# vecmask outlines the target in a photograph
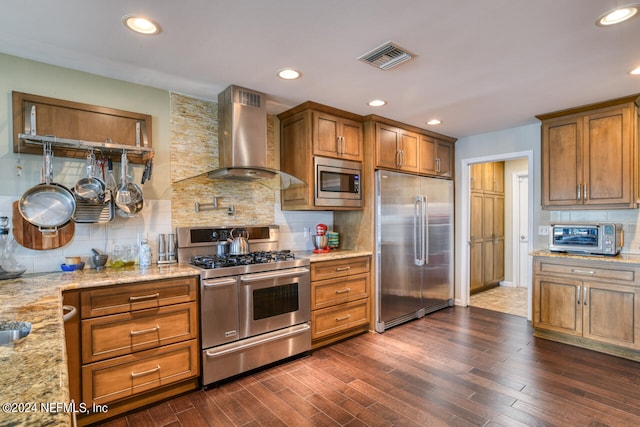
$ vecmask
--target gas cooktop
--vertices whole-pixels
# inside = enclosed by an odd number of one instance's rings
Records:
[[[263,251],[251,252],[247,254],[238,254],[216,255],[211,256],[207,255],[197,256],[193,256],[193,265],[206,269],[232,267],[243,265],[261,264],[292,260],[296,258],[294,253],[289,250],[278,250],[276,251]]]
[[[271,226],[199,227],[183,227],[177,229],[178,262],[191,264],[200,270],[202,279],[230,276],[308,266],[310,259],[303,257],[297,257],[291,250],[283,250],[278,248],[278,234],[279,228],[276,224]],[[227,242],[233,228],[245,231],[249,234],[250,253],[241,255],[217,255],[219,246]]]

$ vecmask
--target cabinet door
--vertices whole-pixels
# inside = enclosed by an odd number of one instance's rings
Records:
[[[537,276],[534,281],[533,298],[533,327],[571,335],[582,336],[582,282],[564,278],[554,278],[542,276]]]
[[[339,118],[335,116],[318,112],[313,112],[314,123],[313,126],[313,151],[314,155],[337,157],[339,150],[339,144],[338,137],[340,136],[339,129]]]
[[[453,177],[454,165],[454,147],[453,143],[444,141],[437,141],[436,148],[436,171],[437,175],[445,177]]]
[[[504,162],[489,162],[482,165],[483,169],[482,176],[483,182],[482,187],[484,191],[499,194],[504,194]]]
[[[418,134],[400,129],[400,144],[399,148],[401,153],[401,163],[399,169],[403,171],[412,172],[418,172]]]
[[[322,156],[353,160],[362,162],[363,126],[360,122],[325,113],[317,112],[313,111],[313,154]]]
[[[437,174],[436,148],[437,142],[434,138],[424,135],[419,135],[419,165],[418,172],[422,174],[433,175]]]
[[[636,315],[640,312],[640,290],[635,287],[620,285],[601,284],[589,282],[584,284],[582,301],[584,313],[583,322],[583,336],[590,339],[633,349],[640,349],[640,316]]]
[[[283,209],[310,208],[314,203],[314,172],[312,162],[312,149],[310,142],[311,134],[309,114],[303,112],[282,120],[280,126],[280,154],[281,158],[280,165],[281,170],[304,181],[307,185],[294,186],[281,190],[281,204]]]
[[[582,202],[578,199],[582,181],[582,157],[581,152],[582,130],[582,123],[581,118],[574,118],[544,122],[542,126],[542,202],[543,206],[570,206]]]
[[[632,194],[633,181],[631,172],[633,167],[632,137],[630,124],[631,118],[629,108],[619,108],[589,115],[584,118],[584,127],[585,131],[582,160],[584,180],[582,184],[583,203],[587,205],[628,204],[633,203]]]
[[[470,290],[473,291],[482,287],[484,283],[483,268],[483,245],[484,241],[482,228],[483,224],[483,194],[480,192],[472,192],[470,203],[470,239],[469,243],[470,247]]]
[[[363,161],[363,126],[361,122],[347,119],[341,119],[341,127],[342,145],[340,153],[340,158],[357,161]]]
[[[470,190],[474,191],[475,190],[482,191],[482,187],[483,183],[482,181],[483,175],[482,176],[483,166],[484,165],[481,163],[470,165]]]
[[[398,166],[398,149],[400,142],[400,131],[398,128],[379,123],[376,123],[376,166],[385,168],[394,169]]]

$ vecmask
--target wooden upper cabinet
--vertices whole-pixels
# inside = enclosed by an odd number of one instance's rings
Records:
[[[365,121],[373,123],[373,141],[375,145],[375,167],[400,171],[422,175],[453,178],[454,164],[454,145],[455,139],[410,126],[377,116],[372,115],[365,117]]]
[[[56,156],[86,159],[88,147],[98,148],[103,153],[121,153],[123,148],[129,150],[129,162],[142,163],[147,160],[152,148],[152,119],[150,115],[29,94],[13,91],[12,96],[13,122],[13,152],[42,154],[42,144],[30,143],[18,137],[20,134],[27,135],[35,140],[39,137],[55,137],[52,148]],[[114,156],[114,161],[119,161],[119,156]]]
[[[400,145],[400,133],[398,128],[380,123],[376,123],[375,127],[376,157],[376,166],[384,168],[394,169],[398,168],[399,163],[398,148]]]
[[[362,122],[323,112],[313,111],[313,151],[314,155],[358,161],[363,161],[363,127]]]
[[[281,207],[285,210],[348,210],[354,208],[348,207],[339,207],[315,206],[315,182],[314,157],[319,156],[354,161],[363,161],[364,133],[362,117],[358,115],[313,102],[308,101],[278,115],[280,122],[280,170],[303,181],[307,185],[295,185],[281,190]]]
[[[543,208],[563,209],[608,208],[632,208],[638,206],[638,112],[637,95],[591,106],[538,116],[542,121],[542,198]]]
[[[418,171],[418,147],[419,135],[413,132],[407,131],[401,128],[381,123],[376,123],[376,165],[379,167],[414,173]]]
[[[427,175],[434,175],[448,177],[453,177],[453,172],[454,146],[452,142],[444,141],[425,135],[420,135],[419,146],[419,173]]]
[[[419,135],[413,132],[400,129],[400,144],[399,146],[401,163],[399,166],[400,170],[411,172],[418,172],[418,145]]]

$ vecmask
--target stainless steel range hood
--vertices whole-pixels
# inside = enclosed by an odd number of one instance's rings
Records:
[[[274,177],[277,172],[267,165],[267,122],[266,99],[265,94],[237,86],[231,85],[223,92],[218,95],[218,134],[219,168],[209,173],[209,178],[229,178],[247,180],[251,180]]]

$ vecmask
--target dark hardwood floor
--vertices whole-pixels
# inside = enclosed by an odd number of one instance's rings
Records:
[[[525,318],[472,307],[455,307],[445,309],[379,334],[369,333],[314,351],[311,355],[252,374],[208,390],[200,390],[108,422],[105,426],[443,426],[640,426],[640,363],[532,337],[532,328]]]

